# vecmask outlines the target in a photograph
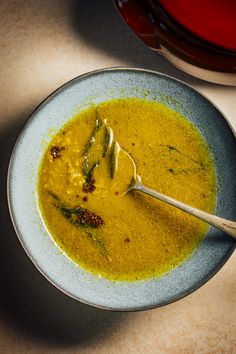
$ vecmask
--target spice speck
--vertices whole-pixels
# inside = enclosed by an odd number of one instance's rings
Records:
[[[59,153],[63,150],[65,150],[65,146],[52,146],[52,148],[50,150],[51,156],[52,154],[53,159],[59,158],[61,157],[61,153]]]

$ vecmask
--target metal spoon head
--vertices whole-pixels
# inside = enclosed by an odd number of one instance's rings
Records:
[[[113,171],[113,186],[114,186],[116,190],[116,194],[120,196],[123,196],[132,190],[135,189],[136,183],[141,181],[141,177],[137,175],[137,171],[135,162],[131,155],[116,142],[117,146],[116,151],[118,151],[118,153],[116,157],[116,161],[114,163],[115,168]]]

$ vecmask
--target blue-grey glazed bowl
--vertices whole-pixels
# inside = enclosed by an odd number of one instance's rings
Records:
[[[63,292],[80,301],[100,308],[125,311],[147,309],[167,304],[181,298],[195,290],[211,278],[223,265],[232,253],[235,246],[235,242],[218,229],[210,228],[206,236],[192,256],[182,264],[163,276],[142,281],[128,282],[110,281],[93,275],[76,264],[59,249],[48,232],[41,217],[37,203],[36,186],[39,165],[52,133],[60,129],[75,113],[91,105],[115,98],[132,97],[138,97],[163,102],[189,119],[198,129],[210,147],[215,163],[218,187],[216,213],[221,216],[230,219],[236,219],[236,143],[235,136],[228,122],[219,110],[207,99],[191,87],[168,76],[155,72],[141,69],[115,68],[95,71],[78,77],[62,86],[47,98],[33,113],[25,125],[20,134],[13,150],[9,166],[8,179],[8,200],[11,217],[17,234],[21,243],[29,257],[38,269],[46,278]]]

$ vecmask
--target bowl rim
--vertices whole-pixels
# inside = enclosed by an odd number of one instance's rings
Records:
[[[232,245],[231,249],[222,259],[210,274],[206,276],[194,286],[187,290],[183,293],[171,300],[157,304],[144,306],[121,308],[123,307],[113,307],[105,306],[90,302],[80,298],[79,296],[72,294],[64,288],[60,286],[51,278],[45,272],[31,254],[24,242],[24,240],[21,236],[15,221],[10,195],[10,185],[13,160],[17,146],[26,127],[33,118],[35,114],[51,100],[55,96],[63,90],[69,87],[74,82],[78,82],[88,78],[94,75],[107,72],[110,73],[118,71],[142,73],[147,73],[164,77],[179,84],[186,86],[189,90],[194,92],[201,96],[213,106],[218,111],[229,127],[235,139],[236,137],[236,133],[230,121],[216,104],[204,94],[197,89],[194,88],[189,84],[181,80],[166,74],[153,70],[141,68],[125,66],[117,66],[113,67],[107,67],[90,71],[77,76],[66,82],[53,91],[43,100],[39,103],[26,120],[22,126],[14,142],[9,161],[7,173],[7,199],[8,209],[11,221],[18,239],[25,253],[39,272],[54,286],[64,294],[86,305],[104,310],[123,312],[134,312],[138,311],[149,310],[170,304],[184,298],[199,289],[211,279],[219,271],[232,255],[236,247],[236,243]]]

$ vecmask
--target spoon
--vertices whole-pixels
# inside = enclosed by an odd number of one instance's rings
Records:
[[[223,231],[227,234],[236,239],[236,222],[228,220],[212,214],[206,212],[199,209],[186,204],[166,195],[156,191],[148,187],[143,185],[141,181],[141,177],[137,174],[136,165],[133,159],[127,151],[120,147],[116,141],[117,147],[117,151],[119,151],[119,159],[121,154],[130,160],[131,164],[130,175],[130,181],[132,182],[127,184],[127,180],[124,185],[128,186],[121,195],[124,195],[133,190],[137,190],[141,192],[151,196],[157,199],[169,204],[186,212],[193,216],[194,216],[211,225]],[[116,167],[116,171],[118,171],[118,159],[117,157]]]

